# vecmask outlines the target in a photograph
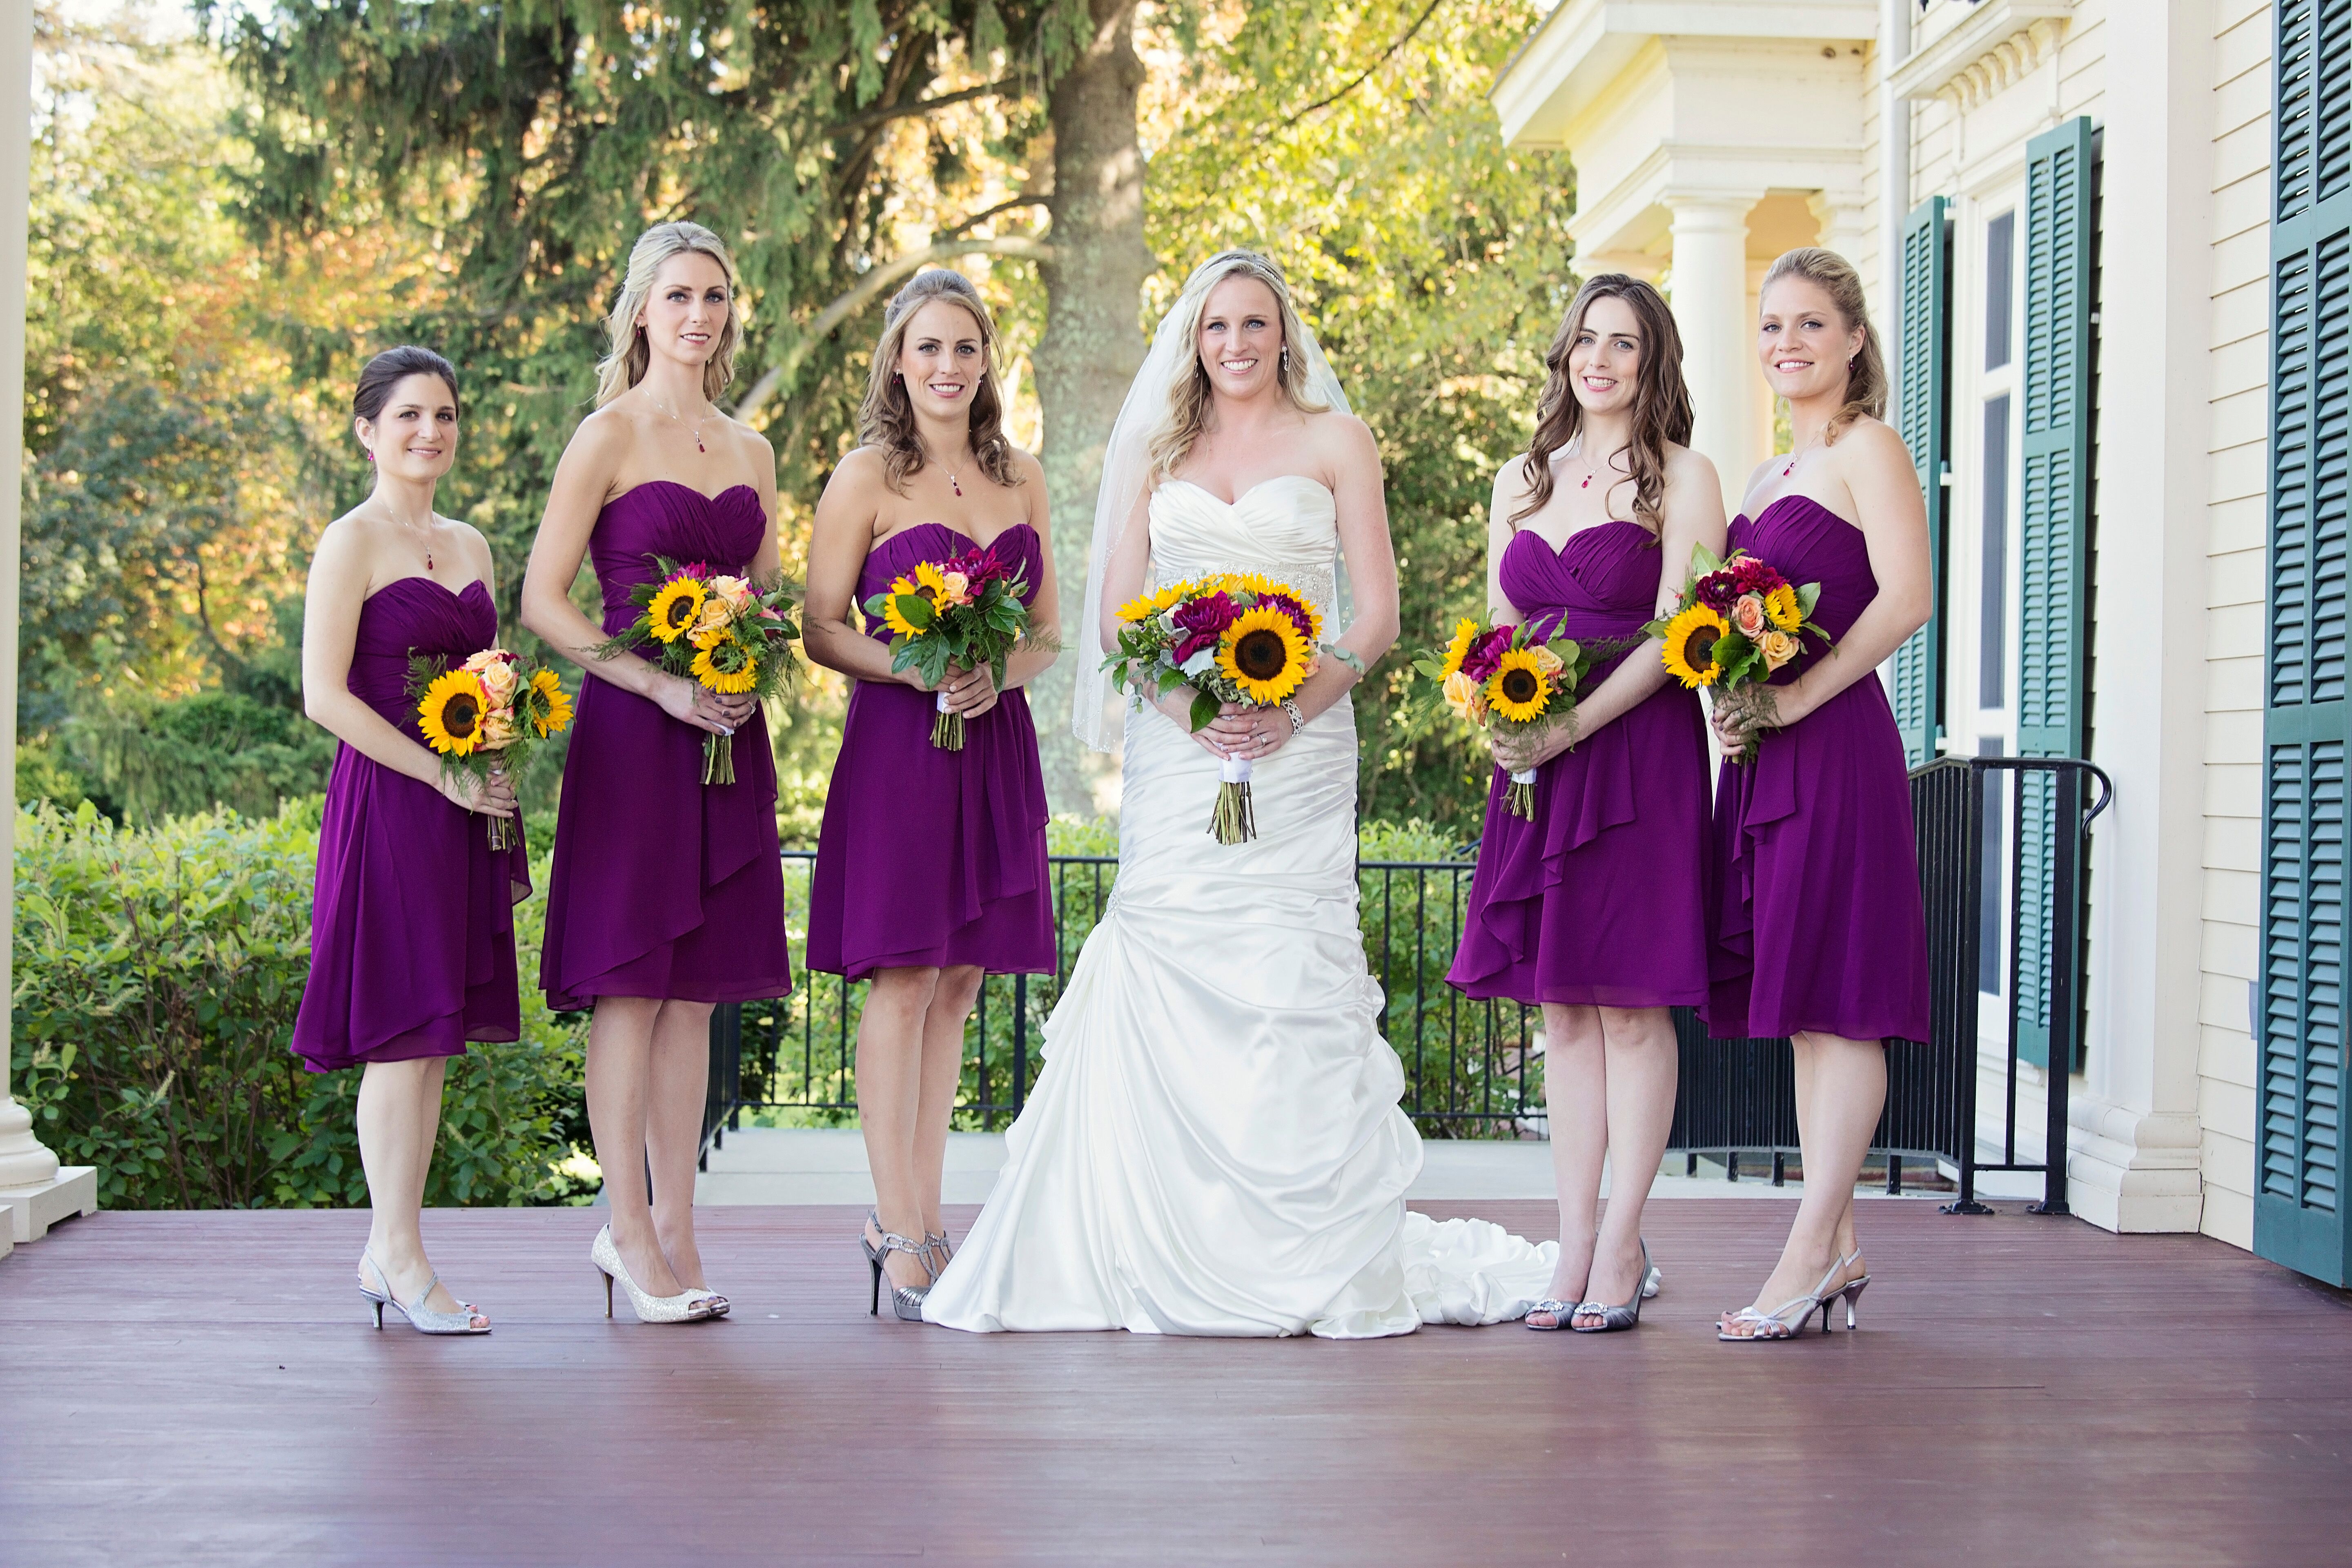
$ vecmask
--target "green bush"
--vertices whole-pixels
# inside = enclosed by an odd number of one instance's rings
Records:
[[[258,821],[224,811],[172,818],[149,830],[115,826],[86,803],[69,816],[47,805],[17,812],[13,1047],[16,1091],[61,1159],[98,1166],[109,1207],[146,1208],[344,1205],[366,1202],[352,1113],[359,1073],[310,1074],[288,1047],[309,964],[310,897],[320,807],[315,796]],[[584,1031],[577,1021],[551,1015],[527,984],[521,1041],[474,1048],[449,1065],[442,1136],[426,1191],[426,1203],[503,1205],[568,1200],[575,1184],[559,1171],[583,1121],[578,1110]],[[533,876],[539,890],[515,910],[525,979],[534,976],[545,880],[543,862]]]

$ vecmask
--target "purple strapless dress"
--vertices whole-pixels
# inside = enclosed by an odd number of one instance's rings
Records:
[[[1794,725],[1762,736],[1752,764],[1723,763],[1717,784],[1714,837],[1717,935],[1705,1020],[1717,1038],[1770,1037],[1813,1030],[1856,1039],[1927,1039],[1930,1010],[1929,972],[1905,752],[1883,684],[1874,676],[1860,679]],[[1728,542],[1774,566],[1792,583],[1822,585],[1815,619],[1834,637],[1843,637],[1878,593],[1862,531],[1809,497],[1790,494],[1731,524]],[[1785,685],[1821,655],[1819,640],[1809,637],[1805,655],[1772,678]]]
[[[520,1012],[511,905],[530,891],[526,850],[490,851],[486,821],[449,802],[436,787],[380,765],[347,744],[339,748],[326,793],[315,877],[310,971],[292,1034],[292,1048],[314,1072],[362,1063],[464,1054],[467,1041],[509,1042],[520,1037]],[[497,616],[488,587],[478,580],[457,594],[424,576],[386,584],[361,606],[347,684],[351,692],[421,746],[425,739],[406,689],[410,651],[458,661],[496,643]]]
[[[551,1009],[580,1009],[606,994],[719,1003],[782,997],[792,989],[775,811],[776,778],[764,717],[757,710],[733,738],[734,784],[705,786],[700,781],[704,731],[670,717],[651,700],[590,675],[584,682],[566,762],[551,866],[541,978]],[[628,593],[655,574],[652,553],[742,574],[761,543],[765,523],[755,489],[739,484],[713,498],[675,481],[653,480],[607,503],[589,540],[609,636],[627,627],[637,613]]]
[[[1036,734],[1024,690],[1007,690],[992,711],[968,721],[963,751],[949,752],[929,743],[936,698],[904,685],[860,681],[853,691],[826,803],[812,889],[807,966],[856,980],[884,967],[977,965],[994,973],[1051,973],[1055,969],[1055,937],[1045,837],[1047,811]],[[925,560],[941,560],[971,549],[976,542],[940,523],[925,523],[893,533],[869,552],[856,591],[859,605]],[[1001,533],[989,549],[1026,580],[1033,601],[1042,576],[1041,541],[1024,522]],[[887,629],[875,622],[867,634],[887,642]]]
[[[1496,771],[1461,944],[1447,979],[1468,995],[1533,1003],[1638,1007],[1696,1005],[1707,995],[1706,858],[1708,793],[1703,719],[1696,694],[1671,684],[1538,769],[1534,821],[1516,817],[1505,806],[1507,774]],[[1653,615],[1659,580],[1658,547],[1641,524],[1620,520],[1579,531],[1557,553],[1535,532],[1521,530],[1507,544],[1499,574],[1505,594],[1541,631],[1591,642],[1635,637]],[[1591,692],[1628,654],[1595,668],[1584,689]]]

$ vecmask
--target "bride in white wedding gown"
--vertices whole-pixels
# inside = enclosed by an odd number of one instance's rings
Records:
[[[1430,1221],[1402,1201],[1423,1161],[1418,1135],[1400,1109],[1402,1063],[1375,1028],[1381,1002],[1360,938],[1355,873],[1357,752],[1349,688],[1396,636],[1396,585],[1376,448],[1295,312],[1276,264],[1252,252],[1227,252],[1197,269],[1165,321],[1121,413],[1103,479],[1075,715],[1080,736],[1108,750],[1107,693],[1093,645],[1107,604],[1204,572],[1256,571],[1300,588],[1343,637],[1286,709],[1230,712],[1196,738],[1182,724],[1189,689],[1127,715],[1117,887],[1044,1031],[1044,1070],[1009,1135],[1009,1158],[974,1228],[929,1292],[925,1320],[970,1331],[1112,1329],[1198,1335],[1386,1336],[1432,1322],[1487,1323],[1519,1318],[1549,1286],[1557,1244],[1531,1245],[1483,1220]],[[1256,838],[1226,847],[1207,832],[1224,755],[1251,757]],[[1345,621],[1347,585],[1360,614]]]

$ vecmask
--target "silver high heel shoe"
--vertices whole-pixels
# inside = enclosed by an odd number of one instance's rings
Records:
[[[862,1226],[859,1240],[872,1271],[872,1294],[868,1313],[877,1317],[885,1273],[885,1259],[890,1252],[904,1252],[915,1257],[925,1269],[929,1281],[936,1281],[939,1270],[931,1266],[929,1240],[918,1242],[882,1228],[877,1212],[869,1211],[868,1220],[883,1237],[879,1246],[866,1240]],[[907,1287],[892,1282],[891,1290],[894,1316],[902,1321],[921,1322],[929,1287]]]
[[[952,1260],[953,1249],[948,1234],[943,1230],[938,1234],[925,1232],[924,1244],[926,1251],[936,1255],[938,1260],[935,1267],[927,1263],[935,1280],[944,1270],[948,1263]]]
[[[1588,1327],[1570,1322],[1569,1326],[1576,1332],[1591,1333],[1629,1330],[1637,1326],[1645,1290],[1654,1273],[1644,1242],[1640,1242],[1643,1263],[1641,1281],[1632,1300],[1622,1305],[1612,1305],[1591,1300],[1580,1303],[1573,1309],[1570,1318],[1599,1316],[1602,1320],[1599,1324]]]
[[[1573,1328],[1569,1320],[1587,1304],[1544,1299],[1531,1304],[1522,1321],[1524,1327],[1538,1331],[1551,1331]],[[1645,1268],[1639,1296],[1644,1300],[1656,1298],[1663,1285],[1663,1272],[1654,1263],[1648,1261],[1645,1240],[1643,1244]],[[1540,1312],[1555,1320],[1548,1324],[1536,1322],[1531,1320]]]
[[[394,1294],[387,1273],[369,1252],[363,1251],[362,1262],[373,1270],[383,1290],[380,1293],[361,1283],[360,1293],[373,1304],[375,1329],[382,1331],[387,1305],[402,1313],[417,1331],[438,1335],[488,1334],[491,1328],[486,1318],[478,1325],[474,1320],[480,1316],[470,1303],[459,1302],[459,1310],[448,1313],[429,1310],[424,1305],[439,1281],[437,1271],[414,1303],[402,1303]]]
[[[616,1280],[625,1290],[639,1321],[646,1323],[703,1321],[715,1315],[707,1303],[716,1299],[710,1292],[688,1290],[667,1297],[651,1296],[638,1287],[629,1274],[614,1246],[608,1225],[600,1230],[591,1248],[591,1261],[604,1278],[608,1320],[613,1316],[613,1285]]]
[[[1856,1303],[1870,1277],[1832,1286],[1839,1274],[1860,1256],[1859,1248],[1854,1254],[1835,1259],[1813,1291],[1794,1299],[1768,1312],[1759,1312],[1753,1306],[1744,1307],[1726,1318],[1718,1329],[1718,1340],[1728,1342],[1792,1339],[1804,1331],[1816,1310],[1822,1314],[1822,1332],[1830,1332],[1830,1304],[1843,1300],[1849,1331],[1857,1329]],[[1746,1332],[1731,1332],[1734,1327],[1746,1328]]]

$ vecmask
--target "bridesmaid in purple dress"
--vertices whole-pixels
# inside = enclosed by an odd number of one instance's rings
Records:
[[[1716,709],[1714,725],[1728,752],[1757,738],[1756,760],[1721,767],[1714,821],[1718,930],[1706,1021],[1717,1037],[1791,1037],[1805,1194],[1781,1257],[1751,1305],[1726,1315],[1718,1331],[1725,1340],[1785,1339],[1843,1296],[1849,1323],[1868,1276],[1854,1233],[1852,1194],[1885,1097],[1885,1038],[1927,1038],[1928,969],[1904,750],[1876,668],[1927,620],[1933,601],[1925,508],[1909,452],[1881,418],[1887,393],[1880,347],[1855,270],[1835,252],[1808,247],[1785,253],[1769,271],[1760,296],[1759,352],[1767,381],[1790,405],[1794,450],[1759,466],[1728,541],[1778,568],[1791,583],[1822,584],[1815,618],[1837,641],[1825,654],[1811,638],[1804,657]]]
[[[1469,995],[1543,1005],[1545,1085],[1560,1214],[1560,1257],[1549,1293],[1526,1318],[1530,1329],[1601,1331],[1633,1327],[1650,1268],[1640,1227],[1644,1199],[1670,1134],[1677,1081],[1677,1043],[1668,1008],[1704,1001],[1707,973],[1704,857],[1708,805],[1705,731],[1696,696],[1670,683],[1654,639],[1594,669],[1570,722],[1537,737],[1495,739],[1496,771],[1462,943],[1448,979]],[[1496,617],[1590,643],[1633,639],[1681,586],[1696,544],[1721,552],[1725,532],[1719,484],[1711,462],[1687,448],[1693,421],[1675,321],[1655,289],[1623,274],[1591,279],[1570,304],[1546,359],[1550,370],[1530,451],[1497,473],[1490,511],[1489,603]],[[1537,768],[1535,821],[1515,817],[1504,804],[1509,770]],[[1604,1223],[1594,1226],[1605,1157],[1618,1175]]]
[[[502,775],[479,783],[448,775],[425,742],[406,685],[412,650],[458,663],[498,641],[488,546],[476,529],[434,513],[436,484],[454,465],[459,408],[454,369],[437,353],[404,346],[375,356],[363,369],[353,399],[356,434],[377,475],[369,500],[325,528],[316,547],[306,601],[302,657],[306,711],[341,741],[327,790],[316,871],[310,969],[291,1046],[313,1072],[364,1066],[357,1100],[358,1136],[373,1214],[358,1279],[380,1329],[388,1305],[425,1333],[487,1333],[490,1321],[443,1287],[423,1247],[419,1212],[440,1116],[446,1064],[472,1040],[506,1043],[520,1037],[520,1016],[511,905],[530,891],[524,848],[491,851],[482,816],[514,816],[515,791]]]
[[[1005,438],[992,360],[995,329],[976,289],[958,273],[940,268],[919,273],[889,303],[861,417],[864,443],[835,468],[814,520],[804,623],[808,656],[856,681],[827,801],[812,892],[808,967],[871,982],[859,1023],[856,1069],[860,1121],[877,1201],[860,1239],[873,1269],[875,1310],[886,1273],[897,1316],[920,1321],[922,1296],[950,1255],[940,1201],[945,1143],[961,1069],[965,1025],[986,972],[1052,973],[1056,952],[1045,834],[1047,814],[1037,742],[1023,686],[1053,663],[1051,649],[1014,650],[1000,692],[988,668],[951,669],[936,693],[914,669],[893,674],[887,627],[852,626],[852,609],[918,565],[984,549],[1025,583],[1037,625],[1058,625],[1042,467]],[[930,744],[933,718],[940,704],[966,716],[965,748],[950,752]]]
[[[740,338],[732,261],[710,230],[683,221],[656,226],[636,242],[610,322],[612,354],[601,364],[596,410],[583,420],[560,464],[523,584],[525,624],[588,671],[569,749],[552,859],[541,982],[554,1009],[594,1008],[586,1069],[587,1107],[612,1217],[591,1250],[598,1270],[625,1289],[641,1321],[675,1321],[724,1315],[728,1303],[708,1289],[694,1231],[692,1202],[707,1080],[709,1017],[714,1003],[781,997],[790,990],[772,749],[757,702],[666,673],[636,651],[601,658],[594,648],[635,618],[629,590],[655,574],[654,554],[772,583],[779,574],[772,450],[762,437],[717,410]],[[704,735],[732,733],[735,783],[700,783]],[[580,613],[568,595],[584,555],[593,558],[604,607],[601,625]]]

